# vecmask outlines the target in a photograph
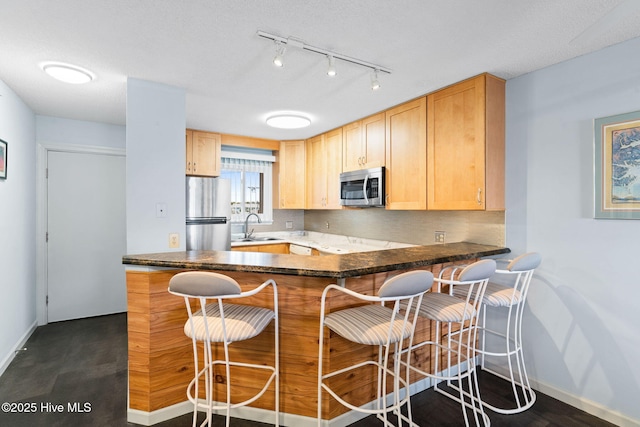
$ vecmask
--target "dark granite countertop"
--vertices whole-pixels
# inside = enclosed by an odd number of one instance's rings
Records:
[[[344,278],[390,271],[407,269],[468,259],[510,253],[509,248],[464,242],[454,243],[344,254],[339,255],[311,256],[249,252],[221,251],[191,251],[169,252],[123,256],[123,264],[131,265],[185,269],[254,272],[317,277]]]

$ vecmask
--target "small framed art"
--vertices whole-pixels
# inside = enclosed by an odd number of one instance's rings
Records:
[[[7,142],[0,140],[0,179],[6,179],[7,175]]]
[[[600,118],[594,121],[594,152],[595,168],[594,172],[595,196],[594,217],[606,219],[640,219],[640,111]]]

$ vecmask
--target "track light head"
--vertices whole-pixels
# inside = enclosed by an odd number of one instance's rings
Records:
[[[371,89],[374,90],[378,90],[380,87],[380,83],[378,79],[378,69],[376,69],[372,72],[371,77]]]
[[[283,59],[286,48],[287,47],[283,46],[281,42],[276,40],[275,42],[276,48],[276,54],[273,60],[273,64],[278,67],[283,67],[284,65],[284,61]]]
[[[333,56],[334,55],[329,54],[328,56],[327,54],[328,64],[327,75],[331,77],[333,77],[337,75],[337,73],[335,65],[335,60]]]

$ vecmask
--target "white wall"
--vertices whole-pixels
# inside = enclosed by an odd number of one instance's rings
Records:
[[[180,250],[185,250],[185,157],[185,90],[170,86],[134,79],[127,79],[127,126],[126,130],[127,160],[127,254],[160,252],[174,250],[168,247],[169,233],[180,233]],[[157,217],[156,208],[158,203],[165,204],[167,208],[167,217]]]
[[[48,116],[37,115],[36,120],[36,139],[39,144],[66,145],[70,145],[113,148],[118,149],[125,149],[126,145],[126,127],[118,125],[67,119]]]
[[[35,169],[36,161],[35,138],[35,115],[10,88],[0,81],[0,138],[8,143],[8,153],[7,180],[0,180],[0,243],[0,312],[0,374],[13,358],[14,352],[36,326],[35,293],[36,272],[35,267]]]
[[[640,286],[637,279],[640,220],[593,220],[593,119],[601,117],[640,110],[640,38],[507,81],[507,245],[517,254],[527,251],[539,251],[543,257],[543,262],[531,284],[524,336],[530,374],[544,390],[578,406],[607,417],[622,425],[640,425],[640,366],[637,362],[640,351]]]

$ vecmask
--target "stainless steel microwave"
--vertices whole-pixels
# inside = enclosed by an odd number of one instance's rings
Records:
[[[385,204],[385,172],[384,167],[366,169],[340,173],[340,204],[344,206],[363,207],[383,207]]]

